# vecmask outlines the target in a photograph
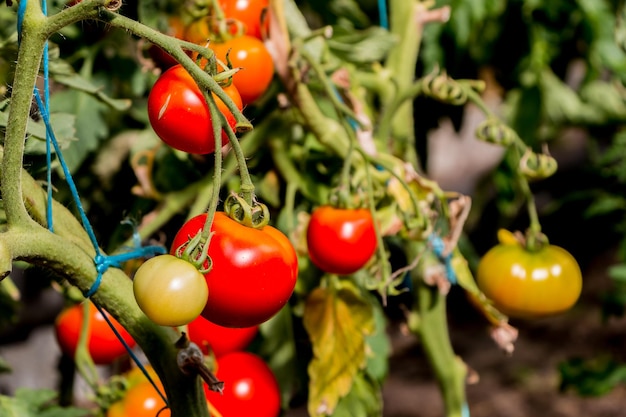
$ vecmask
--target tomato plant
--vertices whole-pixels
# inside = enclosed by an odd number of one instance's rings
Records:
[[[238,328],[225,327],[216,324],[200,316],[188,324],[188,336],[190,340],[199,345],[206,355],[212,352],[217,358],[225,354],[236,351],[240,351],[246,348],[258,333],[258,326]]]
[[[235,20],[239,22],[243,25],[245,34],[251,36],[261,39],[267,34],[269,23],[269,0],[219,0],[220,6],[226,18]]]
[[[250,228],[235,221],[222,212],[217,212],[211,230],[214,234],[211,239],[208,254],[212,261],[212,269],[204,275],[210,292],[202,316],[217,324],[228,327],[248,327],[260,324],[274,315],[288,302],[296,283],[298,268],[295,250],[286,236],[273,226],[266,226],[261,229]],[[173,240],[171,253],[175,254],[188,243],[189,239],[199,233],[206,221],[206,214],[200,214],[187,221],[179,230]]]
[[[274,65],[270,54],[262,41],[252,36],[245,35],[232,38],[222,43],[211,43],[210,47],[215,53],[217,58],[226,63],[226,56],[228,53],[228,58],[233,68],[241,68],[233,77],[233,82],[240,94],[244,105],[252,103],[266,91],[272,80],[274,73]]]
[[[201,91],[192,77],[181,65],[175,65],[163,73],[154,84],[148,96],[148,115],[152,127],[161,140],[173,148],[193,154],[205,154],[213,152],[215,148],[215,142],[213,132],[213,125],[208,108]],[[235,127],[236,121],[234,115],[230,112],[224,103],[213,93],[218,109],[224,114],[231,129]],[[241,97],[235,86],[231,84],[223,89],[239,109],[243,108]],[[226,144],[228,140],[226,134],[222,131],[222,143]]]
[[[369,210],[365,209],[345,209],[328,206],[320,206],[312,212],[307,229],[307,239],[308,253],[312,262],[321,269],[326,272],[338,274],[351,274],[363,267],[373,255],[377,247],[376,236],[373,219]]]
[[[224,382],[224,390],[222,394],[210,391],[205,384],[207,399],[222,416],[236,416],[253,415],[259,417],[278,417],[281,410],[281,399],[279,386],[275,376],[269,367],[260,357],[248,352],[233,352],[218,358],[216,376],[220,380]]]
[[[492,300],[498,309],[511,317],[528,318],[547,316],[564,312],[573,306],[580,296],[582,285],[582,274],[577,262],[569,252],[558,246],[547,244],[535,250],[530,250],[520,243],[500,243],[489,250],[480,260],[476,274],[476,279],[479,287],[488,298]]]
[[[128,353],[126,349],[117,337],[103,316],[93,303],[87,301],[89,305],[89,332],[87,346],[89,352],[95,364],[109,364]],[[62,351],[70,357],[74,358],[83,322],[83,304],[77,304],[63,310],[56,319],[54,327],[56,338]],[[128,332],[118,323],[116,319],[107,314],[109,319],[128,346],[133,347],[135,342]]]
[[[136,272],[133,281],[133,290],[137,303],[144,313],[155,323],[165,326],[180,326],[190,322],[200,315],[205,306],[208,294],[207,286],[203,276],[195,266],[185,260],[166,254],[153,257],[142,264]]]

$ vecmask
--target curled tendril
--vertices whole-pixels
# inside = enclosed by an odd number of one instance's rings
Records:
[[[224,212],[232,219],[245,226],[260,229],[269,224],[270,217],[269,210],[266,205],[255,201],[250,205],[246,200],[236,193],[233,193],[229,195],[224,203]]]
[[[110,1],[105,2],[105,8],[110,11],[114,12],[119,10],[122,6],[123,2],[120,0],[108,0]]]
[[[212,232],[207,240],[201,233],[199,233],[190,238],[187,242],[176,248],[175,255],[193,264],[203,274],[210,272],[212,268],[212,260],[208,253],[210,239],[213,234]]]
[[[466,103],[468,99],[468,95],[466,89],[458,82],[448,76],[445,72],[439,73],[435,71],[422,78],[421,82],[423,91],[426,95],[443,102],[455,105],[460,105]]]
[[[493,116],[480,123],[476,130],[476,134],[477,138],[483,141],[500,145],[505,147],[513,144],[518,138],[518,136],[516,132],[501,121]]]
[[[520,160],[519,163],[520,172],[527,178],[533,180],[544,179],[549,177],[555,173],[558,167],[558,163],[551,155],[544,153],[536,153],[529,149],[528,148]]]

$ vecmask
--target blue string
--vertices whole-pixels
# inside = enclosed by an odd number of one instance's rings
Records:
[[[102,255],[94,231],[87,217],[74,181],[70,171],[64,159],[50,121],[50,112],[47,105],[50,101],[49,80],[49,48],[47,40],[44,45],[42,67],[44,88],[43,101],[36,86],[33,92],[46,128],[47,196],[47,211],[46,215],[48,229],[53,232],[52,202],[51,145],[54,149],[76,206],[83,225],[87,233],[95,251],[94,261],[98,275],[91,287],[86,293],[84,297],[89,298],[98,290],[104,274],[111,266],[120,267],[121,263],[133,259],[167,253],[163,246],[149,246],[141,247],[136,234],[132,235],[136,248],[127,252],[113,255]],[[141,362],[119,333],[100,306],[94,303],[118,339],[123,345],[130,356],[160,395],[167,406],[168,400],[153,380]],[[18,44],[21,40],[22,27],[26,10],[27,0],[19,1],[17,18]],[[46,0],[42,0],[42,13],[47,16],[47,5]]]
[[[452,253],[444,254],[445,249],[445,245],[443,241],[440,237],[435,234],[430,234],[428,240],[432,247],[433,251],[444,264],[447,278],[451,284],[457,284],[457,279],[452,263]]]
[[[93,302],[93,303],[114,333],[115,335],[123,345],[131,358],[136,364],[142,372],[148,379],[151,384],[156,390],[159,395],[163,400],[168,408],[170,406],[166,397],[150,376],[147,370],[133,351],[131,347],[129,346],[110,320],[107,313],[105,311],[98,303]]]
[[[378,0],[379,18],[381,28],[382,27],[386,29],[389,29],[389,25],[387,8],[387,4],[386,0]]]

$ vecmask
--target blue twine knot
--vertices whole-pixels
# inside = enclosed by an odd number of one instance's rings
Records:
[[[445,244],[439,236],[435,234],[431,234],[428,239],[433,251],[437,256],[443,263],[445,267],[446,272],[446,276],[448,280],[452,285],[457,284],[457,278],[452,263],[452,254],[450,253],[444,254],[445,250]]]

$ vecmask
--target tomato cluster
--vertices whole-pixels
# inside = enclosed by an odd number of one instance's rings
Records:
[[[87,342],[87,348],[91,357],[95,364],[102,365],[110,364],[117,359],[127,354],[126,347],[117,337],[106,321],[102,313],[89,301],[84,301],[89,303],[89,330]],[[56,319],[54,327],[56,339],[63,353],[71,357],[75,356],[84,320],[84,304],[77,304],[63,310]],[[105,312],[112,325],[129,347],[135,347],[135,342],[130,334],[115,319]]]
[[[579,298],[582,287],[582,276],[580,268],[573,256],[566,250],[558,246],[547,244],[533,250],[514,240],[508,239],[490,249],[480,260],[476,274],[477,284],[486,296],[494,302],[495,307],[509,316],[519,318],[537,318],[561,313],[571,308]]]
[[[212,261],[212,268],[205,276],[209,292],[208,299],[202,315],[212,322],[227,327],[250,327],[260,324],[275,315],[288,301],[295,287],[298,270],[297,255],[291,243],[283,233],[271,226],[256,229],[245,226],[232,219],[222,212],[217,212],[214,218],[211,229],[213,233],[208,250],[208,254]],[[171,253],[178,256],[193,237],[200,233],[206,221],[206,213],[191,218],[179,229],[172,243]]]

